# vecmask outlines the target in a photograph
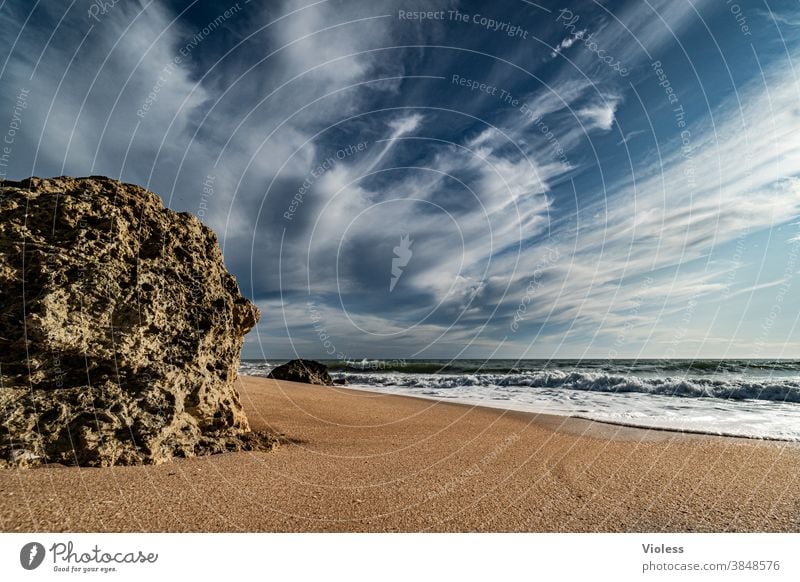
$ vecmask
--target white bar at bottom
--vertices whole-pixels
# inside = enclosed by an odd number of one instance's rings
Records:
[[[345,580],[349,581],[420,580],[680,580],[800,580],[798,553],[800,534],[35,534],[0,534],[0,577],[4,580],[186,580],[229,580],[246,577],[261,580]]]

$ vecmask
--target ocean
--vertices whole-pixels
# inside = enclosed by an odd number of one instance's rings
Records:
[[[359,361],[323,360],[334,378],[345,380],[349,388],[515,410],[571,416],[630,426],[667,429],[698,433],[800,442],[800,361],[778,360],[475,360],[374,360],[364,359]],[[241,374],[263,376],[283,361],[243,360],[240,369]]]

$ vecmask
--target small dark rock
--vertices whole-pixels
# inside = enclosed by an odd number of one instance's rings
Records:
[[[336,385],[347,385],[347,380],[344,378],[337,378],[339,379],[334,379],[333,382]]]
[[[300,359],[296,359],[277,367],[270,372],[267,377],[282,380],[312,384],[332,386],[334,382],[329,374],[326,366],[316,361]]]

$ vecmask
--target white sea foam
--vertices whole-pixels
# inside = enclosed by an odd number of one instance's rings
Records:
[[[365,384],[375,386],[393,386],[410,388],[444,390],[468,387],[483,387],[495,389],[514,388],[564,388],[572,390],[621,393],[633,392],[674,397],[700,397],[721,399],[746,400],[752,399],[779,402],[800,403],[800,379],[778,378],[774,379],[732,378],[642,377],[631,375],[615,375],[602,372],[586,372],[553,370],[510,374],[374,374],[352,373],[338,374],[350,383]]]

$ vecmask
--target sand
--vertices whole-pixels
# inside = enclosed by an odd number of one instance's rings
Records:
[[[436,402],[427,400],[245,377],[238,381],[243,402],[253,429],[281,432],[291,441],[273,452],[227,454],[181,460],[161,465],[96,469],[54,467],[0,471],[0,531],[238,531],[524,531],[535,532],[638,531],[800,531],[800,449],[795,444],[691,435],[627,428],[582,420]]]

